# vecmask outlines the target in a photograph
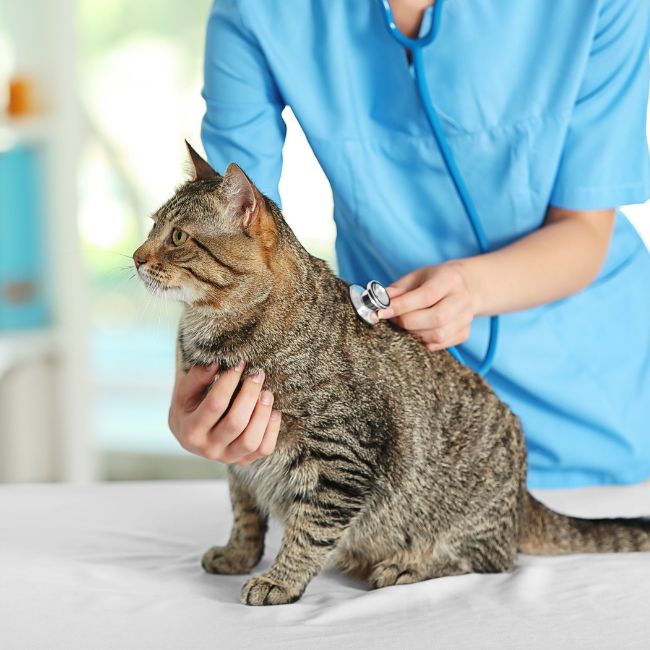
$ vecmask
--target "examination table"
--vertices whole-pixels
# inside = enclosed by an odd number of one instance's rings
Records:
[[[371,591],[366,586],[328,569],[316,577],[296,604],[268,607],[247,607],[239,603],[239,592],[246,576],[214,576],[202,572],[200,556],[210,545],[226,543],[232,518],[226,482],[207,481],[110,483],[85,485],[7,485],[0,487],[0,646],[2,650],[259,649],[299,648],[309,650],[448,648],[586,649],[650,649],[650,553],[583,555],[556,557],[521,556],[512,573],[452,577]],[[634,486],[534,492],[540,499],[558,510],[582,516],[636,516],[650,514],[650,482]],[[278,548],[282,530],[272,522],[263,560],[255,571],[266,571]]]

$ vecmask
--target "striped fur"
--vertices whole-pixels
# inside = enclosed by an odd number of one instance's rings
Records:
[[[500,572],[512,569],[518,551],[543,554],[650,550],[650,526],[646,520],[589,522],[556,514],[535,501],[525,490],[526,456],[520,422],[480,377],[444,352],[429,352],[417,338],[384,321],[372,329],[361,322],[348,302],[347,285],[301,247],[274,204],[254,190],[260,203],[258,219],[246,229],[230,204],[219,177],[187,183],[156,215],[156,225],[145,245],[147,254],[157,256],[157,282],[175,288],[188,298],[179,329],[180,358],[185,367],[217,361],[227,368],[243,358],[250,372],[262,368],[284,418],[275,453],[246,466],[229,466],[234,523],[229,544],[211,549],[203,556],[203,568],[212,573],[248,573],[262,556],[267,517],[275,516],[286,525],[281,548],[269,572],[249,578],[242,591],[242,601],[250,605],[286,604],[299,598],[309,582],[328,561],[375,588],[470,572]],[[183,270],[163,242],[172,223],[181,225],[201,242],[183,253],[183,265],[191,265],[192,273]]]

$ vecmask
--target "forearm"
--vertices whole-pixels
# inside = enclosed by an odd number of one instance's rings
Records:
[[[587,286],[597,275],[606,256],[614,221],[614,210],[573,212],[550,207],[544,226],[512,244],[494,252],[450,262],[458,265],[473,299],[475,315],[491,315],[524,309],[551,302],[575,293]]]

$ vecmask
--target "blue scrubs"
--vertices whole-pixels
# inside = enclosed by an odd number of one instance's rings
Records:
[[[280,113],[286,104],[294,111],[333,189],[337,235],[336,249],[342,278],[362,284],[373,278],[388,284],[415,268],[478,253],[471,228],[449,178],[422,109],[404,51],[387,33],[378,0],[216,0],[209,20],[205,65],[203,142],[212,165],[220,171],[236,160],[266,194],[277,200],[285,127]],[[650,4],[647,0],[443,0],[441,32],[424,54],[430,90],[454,156],[472,194],[492,248],[504,246],[541,227],[549,205],[576,210],[605,209],[646,200],[650,195],[650,168],[645,133],[648,80]],[[488,381],[523,421],[528,445],[531,487],[551,487],[636,482],[650,476],[650,257],[629,221],[619,212],[609,253],[599,277],[586,289],[564,300],[503,316],[500,346]],[[482,357],[487,343],[487,319],[478,318],[463,352],[475,360]]]

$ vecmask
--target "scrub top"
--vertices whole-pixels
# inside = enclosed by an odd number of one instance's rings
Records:
[[[364,284],[372,278],[388,284],[416,268],[478,253],[478,247],[426,120],[404,50],[388,34],[379,0],[215,0],[208,24],[205,63],[203,141],[210,163],[222,172],[231,161],[236,161],[265,193],[277,202],[285,127],[280,111],[291,106],[333,190],[339,271],[344,280]],[[650,2],[643,0],[443,0],[439,36],[424,52],[428,85],[450,146],[482,220],[491,248],[504,246],[541,227],[549,205],[575,210],[596,210],[645,201],[650,195],[650,168],[646,138]],[[650,256],[625,215],[618,213],[608,256],[597,279],[581,292],[553,303],[502,316],[500,343],[488,382],[522,420],[527,442],[530,487],[552,487],[635,482],[650,476]],[[487,348],[488,318],[476,318],[470,338],[460,349],[475,364]],[[432,17],[428,9],[422,29]]]

